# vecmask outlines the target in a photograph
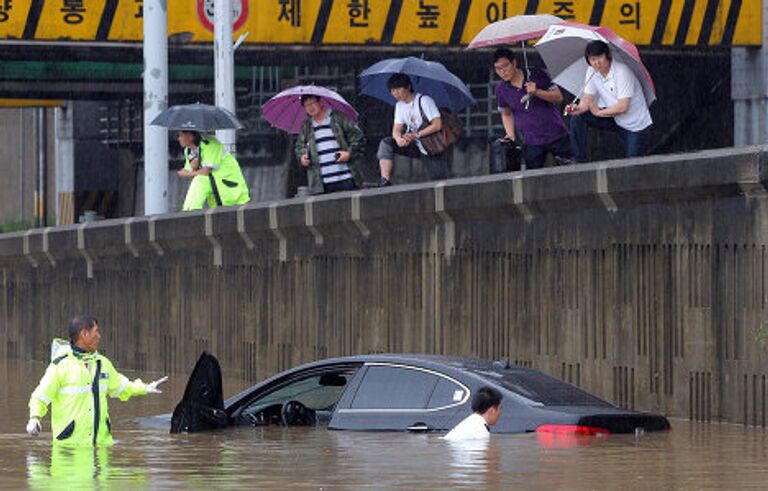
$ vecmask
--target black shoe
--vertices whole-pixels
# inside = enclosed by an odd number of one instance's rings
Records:
[[[381,177],[379,181],[369,182],[365,182],[363,187],[366,188],[378,188],[390,186],[393,184],[390,181],[383,177]]]

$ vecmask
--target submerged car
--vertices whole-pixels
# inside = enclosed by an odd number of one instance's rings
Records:
[[[506,363],[456,357],[413,354],[375,354],[326,359],[306,364],[278,374],[224,401],[219,363],[211,354],[203,353],[195,366],[183,398],[174,411],[171,421],[171,432],[196,432],[231,426],[261,426],[268,425],[305,426],[322,424],[333,430],[374,430],[440,432],[448,431],[471,413],[471,397],[481,387],[487,385],[497,388],[503,395],[503,410],[497,424],[490,429],[494,433],[548,432],[584,434],[628,433],[670,429],[669,423],[665,416],[622,409],[579,388],[534,370]]]

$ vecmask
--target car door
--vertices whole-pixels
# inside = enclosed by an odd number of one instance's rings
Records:
[[[367,363],[363,368],[364,372],[355,380],[356,386],[350,386],[340,401],[329,424],[329,429],[368,430],[399,430],[422,431],[445,430],[455,413],[463,408],[469,398],[469,389],[459,381],[449,376],[431,369],[392,363]]]

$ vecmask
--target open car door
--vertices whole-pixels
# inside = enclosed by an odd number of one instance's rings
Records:
[[[170,432],[175,433],[185,432],[190,433],[226,427],[230,424],[224,409],[221,369],[218,360],[211,354],[203,351],[195,366],[185,389],[183,399],[176,407],[172,415]]]

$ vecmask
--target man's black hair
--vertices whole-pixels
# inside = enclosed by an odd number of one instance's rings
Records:
[[[391,90],[397,88],[405,88],[413,93],[413,88],[411,80],[409,76],[401,73],[398,73],[393,75],[388,79],[387,84],[388,89]]]
[[[185,130],[181,130],[180,133],[186,133],[191,135],[193,139],[194,144],[199,147],[202,139],[202,137],[200,133],[196,131]]]
[[[589,65],[589,57],[594,56],[606,55],[609,61],[612,60],[610,49],[607,43],[599,40],[593,40],[588,43],[585,48],[585,53],[584,57]]]
[[[303,106],[305,102],[306,101],[312,99],[319,101],[321,100],[320,96],[318,96],[314,94],[304,94],[300,96],[300,102]]]
[[[94,316],[85,314],[81,315],[78,315],[71,319],[68,330],[69,338],[71,343],[75,343],[77,340],[81,331],[92,329],[98,322]]]
[[[501,404],[503,397],[499,390],[489,386],[483,386],[474,394],[471,405],[474,413],[483,414],[493,407],[497,407]]]
[[[493,57],[493,63],[495,64],[499,59],[503,58],[507,58],[511,62],[516,62],[517,60],[513,52],[508,48],[499,48],[494,51]]]

